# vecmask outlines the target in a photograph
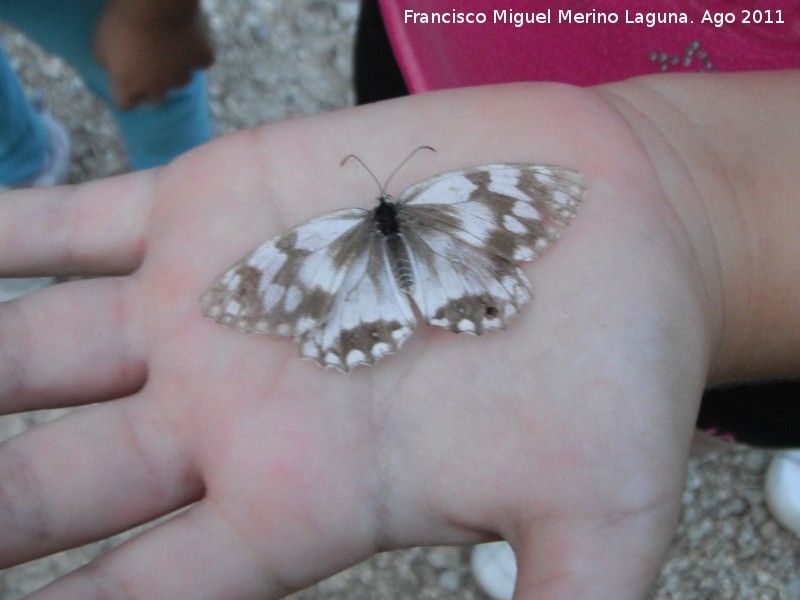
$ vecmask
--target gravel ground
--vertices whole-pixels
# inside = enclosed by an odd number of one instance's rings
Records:
[[[358,0],[210,0],[205,3],[217,45],[217,62],[208,75],[216,135],[280,119],[335,109],[351,105],[351,48],[358,8]],[[793,535],[780,527],[768,514],[761,488],[771,453],[733,446],[729,450],[691,461],[684,497],[684,512],[669,559],[651,593],[651,599],[734,599],[783,600],[800,599],[800,546]],[[0,28],[4,47],[29,89],[44,93],[56,117],[67,126],[73,141],[72,181],[77,182],[125,171],[126,163],[112,122],[101,105],[88,95],[72,71],[57,59],[43,54],[14,32]],[[450,598],[486,600],[468,573],[469,549],[442,547],[385,553],[291,597],[295,600]],[[0,572],[0,600],[14,600],[88,561],[136,533],[129,532],[115,538]],[[62,410],[0,418],[0,441],[38,423],[58,417]]]

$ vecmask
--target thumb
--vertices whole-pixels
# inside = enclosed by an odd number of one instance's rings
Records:
[[[571,600],[578,598],[585,600],[639,600],[645,597],[658,573],[672,538],[678,515],[678,504],[663,510],[586,520],[549,519],[536,521],[525,536],[514,545],[518,568],[514,600]]]

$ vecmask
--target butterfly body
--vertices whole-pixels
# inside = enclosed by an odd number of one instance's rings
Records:
[[[402,216],[392,197],[387,194],[381,194],[378,198],[378,204],[372,212],[372,219],[376,230],[385,238],[386,252],[390,267],[395,276],[402,291],[410,294],[414,282],[411,264],[402,230]]]
[[[528,280],[516,263],[532,260],[551,244],[574,214],[586,190],[582,175],[564,167],[501,163],[448,172],[423,180],[404,191],[396,200],[382,192],[373,210],[343,209],[307,222],[263,244],[222,275],[200,300],[204,313],[220,323],[243,331],[293,337],[305,358],[346,371],[358,364],[370,364],[399,349],[414,330],[417,319],[410,300],[427,323],[453,331],[480,334],[490,329],[502,329],[531,297]]]

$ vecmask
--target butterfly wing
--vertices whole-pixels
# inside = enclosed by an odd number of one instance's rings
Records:
[[[558,237],[560,228],[568,224],[586,191],[582,175],[570,169],[542,165],[494,164],[437,175],[408,188],[397,200],[415,283],[411,294],[428,323],[459,332],[481,333],[488,329],[502,329],[531,297],[528,280],[515,263],[532,260],[543,252]]]
[[[531,297],[527,278],[514,263],[480,249],[436,228],[419,225],[405,236],[415,285],[410,292],[427,323],[443,327],[455,332],[466,332],[481,334],[488,329],[504,329],[507,323]]]
[[[320,325],[301,334],[297,339],[303,356],[315,360],[322,366],[333,366],[345,372],[357,364],[373,364],[385,355],[398,350],[414,330],[416,319],[406,294],[402,293],[390,267],[385,237],[368,224],[365,228],[364,251],[355,255],[347,270],[343,284],[325,322]]]
[[[270,335],[293,336],[301,334],[319,325],[328,315],[344,282],[348,263],[364,249],[358,246],[364,243],[364,224],[368,222],[369,212],[362,209],[348,209],[331,213],[307,222],[278,237],[272,239],[260,246],[224,273],[200,299],[203,313],[221,324],[249,333],[256,332]]]
[[[458,332],[481,333],[487,329],[502,328],[530,298],[528,280],[515,263],[534,259],[558,237],[559,229],[570,221],[585,192],[585,182],[576,171],[559,167],[513,164],[495,164],[441,174],[409,187],[395,204],[398,233],[387,237],[373,213],[360,209],[342,210],[314,219],[262,245],[224,273],[200,299],[203,313],[224,325],[244,331],[293,337],[305,358],[346,371],[360,363],[373,364],[386,354],[398,350],[412,332],[417,321],[404,291],[411,294],[427,322]]]
[[[375,231],[370,212],[362,209],[338,211],[310,221],[262,245],[224,273],[200,299],[202,312],[219,323],[242,331],[294,337],[302,355],[324,366],[333,366],[345,371],[360,363],[372,364],[386,354],[398,350],[413,330],[416,320],[407,298],[400,290],[388,266],[385,239]]]
[[[561,228],[565,227],[574,215],[585,193],[586,185],[582,175],[574,170],[559,166],[501,163],[442,173],[407,188],[397,200],[398,205],[424,207],[439,223],[436,227],[472,245],[514,262],[533,260],[558,238]]]

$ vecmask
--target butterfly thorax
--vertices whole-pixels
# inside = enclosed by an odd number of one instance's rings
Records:
[[[397,206],[390,195],[383,193],[378,198],[379,205],[373,211],[373,218],[376,225],[379,230],[384,236],[388,236],[399,233],[400,227],[397,216]]]
[[[376,228],[385,238],[387,256],[399,287],[406,293],[412,293],[414,281],[409,254],[403,235],[397,205],[390,195],[383,193],[378,198],[379,205],[373,210],[373,219]]]

